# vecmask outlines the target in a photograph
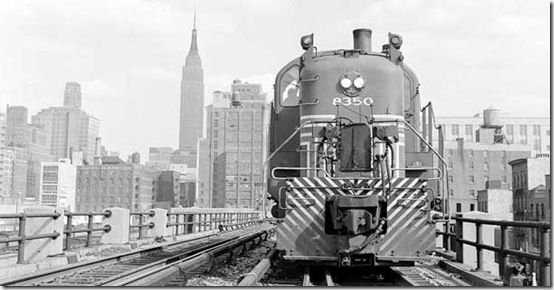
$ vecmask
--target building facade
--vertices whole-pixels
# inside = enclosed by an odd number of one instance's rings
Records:
[[[77,166],[77,195],[76,202],[78,211],[98,211],[110,207],[118,207],[127,208],[133,211],[147,210],[152,208],[155,204],[159,172],[152,168],[138,164],[124,162],[117,157],[106,156],[101,158],[101,164]]]
[[[498,181],[501,189],[511,190],[512,186],[511,179],[511,168],[508,163],[516,159],[530,157],[533,150],[531,144],[515,144],[510,142],[504,132],[504,127],[497,109],[486,109],[480,116],[480,124],[472,123],[470,131],[468,126],[468,136],[456,134],[446,134],[453,124],[447,125],[442,124],[445,135],[444,148],[444,156],[447,163],[447,171],[448,193],[450,197],[449,209],[451,214],[477,210],[477,191],[486,189],[486,183],[493,180]],[[439,119],[437,123],[443,121]],[[452,140],[453,136],[457,138]]]
[[[0,112],[0,203],[5,204],[9,203],[12,199],[12,184],[11,184],[13,173],[13,161],[14,157],[12,152],[6,148],[7,129],[6,126],[6,115]]]
[[[550,152],[550,117],[516,117],[503,113],[493,108],[489,108],[471,117],[436,117],[436,123],[442,125],[444,137],[446,141],[453,141],[459,138],[463,138],[467,142],[477,142],[478,135],[477,131],[483,124],[486,111],[493,111],[493,117],[499,125],[503,126],[503,133],[505,136],[508,144],[514,144],[529,145],[531,149],[531,156]]]
[[[65,107],[49,107],[51,108],[41,110],[39,113],[32,117],[32,123],[41,127],[46,131],[47,137],[47,143],[54,158],[69,158],[71,149],[83,152],[83,156],[87,163],[91,164],[95,155],[96,139],[99,135],[99,120],[83,111],[77,108]]]
[[[171,156],[174,150],[169,147],[149,147],[149,159],[146,165],[155,168],[160,171],[169,170]]]
[[[25,198],[39,200],[41,162],[54,162],[56,159],[50,154],[50,150],[47,141],[47,133],[41,126],[28,123],[28,112],[26,107],[20,106],[7,106],[6,136],[7,144],[6,148],[12,152],[13,156],[12,164],[13,170],[11,185],[11,194],[14,198],[21,199]]]
[[[81,100],[82,99],[81,92],[81,87],[79,83],[73,82],[67,82],[65,86],[64,95],[64,99],[63,106],[65,107],[81,109]]]
[[[179,150],[196,151],[198,138],[202,137],[204,114],[204,84],[202,64],[198,49],[196,23],[196,13],[194,16],[194,24],[192,32],[191,46],[184,65],[182,73],[181,92],[179,138]]]
[[[546,157],[523,158],[509,162],[512,168],[513,196],[513,212],[514,220],[519,221],[548,221],[547,214],[550,210],[550,205],[546,196],[546,182],[545,175],[550,173],[550,157]],[[515,228],[516,240],[516,247],[521,248],[526,251],[538,253],[539,238],[538,231],[534,229],[529,229]]]
[[[198,185],[198,206],[207,207],[250,208],[258,208],[263,191],[263,181],[262,164],[265,159],[267,139],[265,132],[268,125],[268,108],[265,99],[265,94],[261,93],[261,85],[244,83],[237,80],[232,83],[232,94],[218,92],[214,93],[214,103],[219,106],[212,105],[207,107],[207,126],[208,130],[206,140],[200,141],[204,150],[200,149],[202,156],[198,157],[201,161]]]
[[[77,171],[76,166],[72,164],[69,158],[59,159],[59,162],[41,162],[41,172],[40,185],[39,204],[42,206],[60,207],[72,212],[76,212],[76,179]]]

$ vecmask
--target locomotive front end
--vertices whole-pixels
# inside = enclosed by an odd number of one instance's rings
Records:
[[[318,52],[311,34],[300,39],[305,53],[285,66],[277,75],[270,132],[270,166],[269,191],[276,203],[272,211],[274,216],[282,219],[277,231],[278,248],[285,252],[284,258],[294,260],[328,262],[341,266],[372,265],[413,260],[434,246],[434,226],[430,221],[430,204],[433,197],[426,190],[426,179],[405,176],[406,144],[406,111],[420,111],[411,105],[418,88],[412,84],[415,76],[403,63],[403,56],[399,50],[402,44],[401,36],[389,33],[389,41],[379,53],[371,49],[371,29],[354,30],[354,48]]]

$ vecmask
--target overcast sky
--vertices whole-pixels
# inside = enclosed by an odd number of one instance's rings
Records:
[[[114,0],[42,1],[0,0],[0,106],[5,110],[6,104],[27,106],[32,116],[42,108],[62,105],[65,81],[76,81],[82,85],[84,110],[100,119],[100,132],[103,144],[110,150],[124,153],[141,152],[142,162],[147,160],[148,146],[177,147],[181,72],[190,43],[193,9],[196,4],[199,47],[204,69],[206,103],[211,103],[213,90],[229,90],[230,82],[235,78],[263,84],[264,90],[271,95],[274,74],[290,60],[302,53],[299,43],[301,35],[315,33],[315,44],[321,50],[352,47],[352,29],[369,28],[373,30],[373,48],[380,48],[389,32],[401,34],[404,40],[402,49],[407,64],[418,74],[423,102],[432,101],[438,116],[471,116],[491,104],[504,111],[519,116],[549,116],[549,2],[537,0],[466,1],[462,0],[355,0],[328,1],[306,0],[215,0],[200,1]]]

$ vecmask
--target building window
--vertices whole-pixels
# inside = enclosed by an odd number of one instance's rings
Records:
[[[489,151],[485,150],[483,152],[483,157],[486,158],[488,157],[488,152]]]
[[[454,190],[453,189],[449,189],[449,193],[450,195],[454,195]]]
[[[506,134],[509,135],[513,135],[513,125],[506,125]]]
[[[459,125],[455,124],[456,125],[452,125],[451,130],[452,135],[457,136],[459,135]]]
[[[486,162],[484,162],[483,165],[483,170],[488,171],[489,169],[488,163]]]
[[[474,169],[474,162],[470,162],[469,165],[470,169]]]
[[[472,157],[473,157],[474,153],[473,149],[470,149],[469,152],[469,156]]]
[[[474,211],[475,209],[475,204],[471,203],[470,206],[470,211]]]
[[[468,136],[470,141],[474,140],[473,139],[473,126],[471,125],[465,125],[465,135]]]
[[[540,135],[540,125],[533,125],[533,135],[537,136]]]
[[[453,177],[452,175],[449,175],[448,179],[450,183],[453,183],[454,182]]]
[[[538,140],[533,140],[533,149],[536,151],[540,151],[541,147],[540,145],[540,141]]]
[[[456,212],[461,212],[462,210],[462,204],[460,203],[456,203]]]
[[[471,175],[470,174],[469,179],[470,184],[474,184],[475,183],[475,179],[473,175]]]
[[[527,136],[527,125],[520,125],[520,135]]]

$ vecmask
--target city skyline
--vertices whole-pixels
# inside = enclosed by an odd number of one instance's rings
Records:
[[[265,92],[272,96],[271,84],[278,69],[302,52],[298,44],[299,37],[314,31],[316,44],[321,50],[351,47],[350,30],[361,27],[373,29],[374,47],[378,49],[389,31],[401,34],[404,38],[403,50],[408,64],[418,71],[423,101],[433,100],[436,115],[470,115],[480,112],[485,105],[493,104],[503,110],[519,116],[549,116],[548,43],[548,2],[499,1],[473,2],[428,1],[420,5],[386,1],[332,3],[313,11],[308,2],[268,1],[211,1],[197,4],[199,35],[205,69],[205,104],[210,105],[212,91],[225,89],[235,77],[253,83],[261,83]],[[100,136],[108,149],[122,152],[124,156],[138,150],[145,158],[149,147],[166,146],[177,148],[181,67],[188,49],[192,24],[193,3],[170,1],[67,2],[51,3],[6,1],[1,4],[0,15],[0,57],[6,60],[6,65],[0,68],[0,77],[7,81],[0,84],[0,106],[19,105],[28,107],[31,116],[43,108],[61,105],[65,83],[74,81],[82,85],[82,107],[102,121]],[[427,21],[414,21],[408,14],[418,15]],[[475,23],[469,27],[462,25],[467,19]],[[304,17],[316,13],[326,17]],[[335,17],[337,21],[328,23],[328,17]],[[523,56],[531,50],[532,56]]]

